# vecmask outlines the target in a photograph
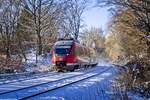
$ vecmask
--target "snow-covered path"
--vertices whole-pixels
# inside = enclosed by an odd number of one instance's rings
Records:
[[[61,87],[61,88],[54,90],[50,92],[41,93],[43,94],[36,96],[33,98],[31,99],[39,99],[39,98],[43,100],[47,99],[48,100],[54,99],[58,100],[62,100],[60,97],[64,98],[66,100],[71,100],[73,97],[73,100],[82,100],[81,98],[86,98],[84,99],[83,100],[99,100],[98,98],[102,97],[103,98],[108,98],[108,93],[103,93],[106,89],[110,89],[111,85],[111,81],[115,75],[116,73],[113,67],[107,66],[100,66],[84,71],[83,71],[68,73],[63,73],[56,75],[49,76],[40,78],[34,79],[18,82],[2,85],[0,85],[0,89],[1,93],[0,96],[0,100],[9,99],[20,99],[33,94],[41,92],[47,90],[55,88]],[[66,78],[66,80],[62,79],[64,80],[57,82],[53,82],[53,84],[48,84],[41,86],[43,85],[37,85],[38,84],[45,83],[51,81],[61,80],[62,78]],[[26,89],[22,89],[20,88],[25,88],[33,85],[36,85],[38,86],[34,87]],[[67,77],[71,77],[74,76],[81,76],[79,77],[78,77],[67,79]],[[15,89],[21,89],[18,91],[14,91],[12,90],[17,90]],[[3,93],[9,91],[13,91],[9,93]],[[74,84],[69,84],[72,83],[70,82],[75,82]],[[88,71],[90,72],[91,70],[91,73],[87,73]],[[110,68],[109,70],[105,70],[109,68]],[[89,96],[89,92],[90,94],[92,96]],[[91,98],[96,98],[94,99],[89,99]],[[92,78],[88,78],[86,77],[90,77]],[[88,79],[85,79],[83,78],[87,78]],[[63,85],[67,85],[66,86],[63,86]],[[85,80],[81,81],[83,79]],[[80,81],[78,82],[75,81]],[[68,83],[69,85],[67,86]]]
[[[112,99],[114,94],[113,94],[111,86],[112,86],[112,81],[116,75],[116,70],[112,68],[112,69],[109,70],[99,75],[89,79],[87,79],[83,81],[70,85],[69,87],[67,86],[53,91],[42,94],[28,100],[37,100],[35,99],[42,100],[110,100]],[[116,97],[115,100],[117,99]]]

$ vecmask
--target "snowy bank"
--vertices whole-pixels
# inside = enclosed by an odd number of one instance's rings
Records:
[[[49,53],[43,55],[37,56],[37,63],[36,60],[36,52],[31,50],[26,56],[27,56],[27,60],[28,61],[24,62],[23,66],[25,70],[25,71],[30,72],[44,71],[48,71],[51,70],[51,54]]]

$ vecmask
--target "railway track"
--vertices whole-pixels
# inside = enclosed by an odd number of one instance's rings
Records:
[[[28,87],[15,90],[11,91],[8,91],[0,94],[0,100],[1,98],[7,96],[5,97],[10,96],[7,98],[13,98],[17,99],[16,98],[20,100],[28,99],[41,94],[55,90],[69,85],[85,80],[89,78],[91,78],[101,74],[110,69],[112,68],[110,67],[103,70],[104,71],[96,72],[93,70],[88,71],[82,74],[72,76],[64,78],[58,80],[52,81],[45,83],[32,86]]]
[[[60,80],[70,77],[75,76],[75,73],[78,75],[81,74],[89,72],[94,70],[94,67],[93,69],[85,70],[81,72],[79,70],[75,72],[73,74],[68,72],[69,73],[56,73],[49,75],[46,76],[48,77],[45,76],[44,78],[44,76],[40,78],[40,77],[36,79],[30,79],[22,81],[13,82],[9,84],[4,84],[0,85],[0,95],[3,94],[15,91],[20,90],[27,88],[28,88],[41,85],[42,84],[46,84],[50,82],[56,81],[62,79]],[[39,83],[35,84],[37,83],[29,85],[26,86],[26,83],[30,83],[29,84],[33,82],[35,82],[36,81]],[[5,89],[5,87],[9,88],[9,90],[7,89]],[[20,83],[23,84],[25,85],[20,85]],[[53,79],[54,76],[56,79]],[[46,82],[45,79],[46,78],[47,78]],[[44,82],[40,82],[40,81],[44,81]],[[14,89],[11,89],[12,88]]]
[[[7,79],[3,81],[0,82],[0,86],[1,85],[12,83],[19,82],[27,80],[35,79],[49,76],[59,74],[55,72],[48,72],[50,73],[46,73],[42,74],[44,73],[34,74],[31,76],[26,76],[17,78],[19,76],[17,76],[16,75],[16,79],[11,80],[7,80]]]
[[[69,79],[67,83],[62,84],[59,86],[53,88],[46,91],[44,91],[36,94],[33,94],[33,95],[25,97],[18,100],[28,100],[28,99],[31,99],[34,97],[44,94],[45,93],[51,92],[55,90],[60,89],[60,88],[66,87],[66,86],[69,86],[73,84],[86,80],[99,75],[109,70],[112,68],[107,68],[107,69],[105,69],[105,70],[99,73],[96,73],[96,74],[95,73],[90,75],[89,73],[85,74],[84,76],[75,77],[75,78],[79,78],[79,79],[76,80],[76,79],[74,79],[73,81],[70,81]],[[80,78],[79,77],[80,77]]]
[[[15,74],[1,75],[0,76],[1,77],[13,77],[11,79],[8,79],[0,80],[0,85],[2,85],[12,83],[19,82],[27,80],[35,79],[49,76],[56,75],[57,74],[58,76],[58,73],[56,72],[49,72],[47,73],[35,73],[37,74],[32,73],[26,73],[20,74],[22,73]],[[79,69],[75,71],[74,72],[84,71],[86,69]],[[22,77],[16,78],[20,75],[24,75]],[[14,76],[15,78],[16,79],[12,79]],[[30,75],[32,74],[32,76]]]
[[[25,78],[26,76],[30,76],[30,75],[34,73],[32,72],[23,72],[25,73],[20,73],[6,74],[0,74],[0,84],[7,83],[9,81],[14,80],[15,77],[22,76],[20,77]]]

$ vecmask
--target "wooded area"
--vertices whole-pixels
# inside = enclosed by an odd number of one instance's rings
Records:
[[[111,18],[108,24],[108,31],[107,36],[103,35],[103,29],[94,27],[80,31],[80,29],[84,26],[83,21],[82,15],[86,10],[88,6],[89,2],[88,0],[0,0],[0,57],[0,73],[14,72],[16,70],[20,69],[23,59],[25,63],[28,59],[26,55],[30,49],[36,52],[36,63],[38,60],[38,56],[46,53],[50,51],[53,45],[57,40],[59,38],[66,37],[70,36],[81,41],[83,45],[94,48],[100,55],[103,51],[105,57],[109,58],[111,61],[116,63],[120,65],[122,70],[119,77],[118,82],[123,89],[126,90],[136,89],[141,87],[146,90],[143,92],[150,92],[150,29],[150,0],[96,0],[96,7],[103,8],[101,7],[106,7],[112,14]],[[95,20],[100,20],[98,19],[92,19]]]
[[[45,53],[46,52],[50,52],[50,50],[53,44],[58,38],[63,37],[70,35],[77,39],[78,38],[79,30],[82,24],[81,22],[82,20],[81,16],[86,8],[87,6],[88,0],[65,0],[61,1],[55,0],[0,0],[0,16],[1,14],[0,21],[0,54],[1,60],[4,64],[8,63],[6,59],[11,59],[13,54],[14,55],[18,55],[17,59],[23,59],[27,60],[26,54],[27,50],[32,49],[36,51],[37,56]]]
[[[121,86],[122,90],[127,90],[136,89],[143,95],[147,97],[149,97],[150,81],[150,34],[150,1],[148,0],[97,0],[98,2],[98,6],[101,7],[108,7],[112,13],[113,14],[111,22],[109,24],[109,34],[106,40],[106,50],[109,57],[113,60],[118,60],[119,63],[124,60],[127,63],[124,63],[123,68],[122,66],[123,70],[121,73],[119,81]],[[142,90],[143,92],[140,91]]]

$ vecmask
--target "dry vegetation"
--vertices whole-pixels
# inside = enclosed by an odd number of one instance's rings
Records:
[[[125,61],[124,65],[120,66],[121,70],[120,76],[118,80],[117,80],[121,87],[128,91],[134,89],[136,92],[138,89],[138,92],[145,96],[150,97],[149,89],[150,87],[150,73],[149,75],[150,69],[150,37],[149,39],[150,33],[150,4],[149,0],[98,0],[99,7],[100,6],[109,6],[114,15],[113,14],[112,20],[109,25],[110,33],[106,40],[106,45],[107,49],[106,50],[108,55],[112,60],[120,62],[121,61]],[[140,92],[143,91],[142,93]]]
[[[10,63],[13,65],[19,65],[14,62],[19,62],[19,64],[22,62],[22,59],[28,60],[27,56],[26,58],[26,54],[30,48],[36,51],[36,56],[41,55],[50,51],[55,41],[61,36],[61,37],[65,36],[69,34],[73,35],[77,40],[79,32],[80,27],[82,24],[82,20],[81,16],[86,8],[88,3],[88,0],[65,0],[61,1],[57,0],[0,0],[0,16],[1,14],[0,21],[0,54],[6,56],[4,57],[0,56],[1,57],[0,68],[1,69],[0,73],[5,73],[4,69],[7,69],[7,64]],[[18,69],[11,67],[12,70],[6,72],[14,72],[14,70],[18,70]],[[19,56],[21,60],[17,60],[12,56]]]

